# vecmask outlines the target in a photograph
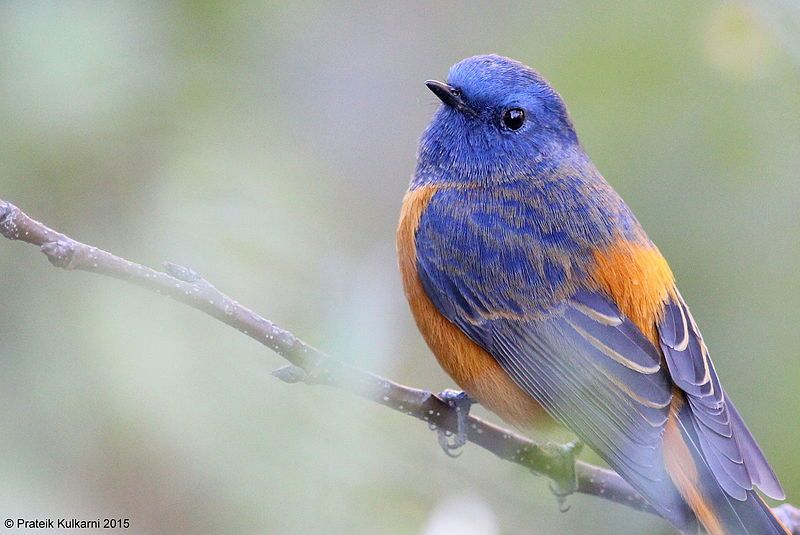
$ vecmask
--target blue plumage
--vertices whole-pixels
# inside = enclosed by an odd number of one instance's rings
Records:
[[[470,284],[487,290],[487,304],[502,305],[516,311],[545,310],[574,291],[574,283],[592,263],[592,256],[597,247],[611,244],[619,233],[633,241],[644,239],[640,227],[630,211],[596,172],[590,162],[584,161],[580,165],[562,166],[532,162],[525,178],[495,184],[490,190],[464,186],[444,188],[433,196],[419,223],[417,246],[421,265],[432,282],[443,284],[449,273],[456,271],[471,279]],[[452,172],[436,174],[430,179],[436,185],[448,184]],[[417,178],[427,176],[428,166],[421,163]],[[415,179],[412,188],[424,186]]]
[[[423,136],[418,160],[420,165],[415,176],[415,184],[431,181],[454,180],[462,183],[497,182],[530,175],[531,167],[536,165],[536,159],[553,158],[564,149],[577,145],[577,137],[562,100],[538,74],[519,63],[502,57],[489,55],[470,58],[453,66],[448,76],[448,83],[459,91],[463,99],[476,114],[466,114],[448,106],[440,107]],[[502,110],[522,108],[529,119],[519,131],[509,131],[502,126]],[[563,159],[569,162],[573,157],[565,151]]]

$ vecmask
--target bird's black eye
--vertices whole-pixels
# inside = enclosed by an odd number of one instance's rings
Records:
[[[511,108],[513,109],[506,110],[503,114],[502,120],[504,125],[511,130],[515,131],[522,127],[525,121],[525,115],[524,110],[517,108]]]
[[[451,87],[450,92],[454,97],[459,98],[461,97],[462,93],[460,89],[453,87]]]

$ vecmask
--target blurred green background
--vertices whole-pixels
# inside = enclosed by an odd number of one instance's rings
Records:
[[[606,177],[622,193],[670,261],[705,336],[724,383],[762,444],[795,504],[800,505],[799,391],[800,307],[800,8],[789,2],[569,2],[553,1],[508,3],[400,2],[394,4],[297,2],[291,4],[192,2],[2,2],[0,10],[0,197],[79,239],[152,266],[166,259],[193,267],[223,290],[331,354],[408,384],[435,390],[452,386],[425,347],[411,320],[399,283],[394,251],[394,232],[401,198],[411,177],[418,136],[438,104],[421,81],[445,77],[450,64],[472,54],[494,52],[512,56],[540,70],[565,97],[584,145]],[[457,461],[443,456],[432,432],[418,422],[327,388],[282,384],[269,374],[284,361],[238,333],[175,302],[94,275],[55,271],[34,248],[0,241],[0,517],[129,517],[133,533],[266,533],[270,534],[505,535],[671,533],[662,521],[594,498],[571,496],[571,511],[561,515],[544,481],[471,445]]]

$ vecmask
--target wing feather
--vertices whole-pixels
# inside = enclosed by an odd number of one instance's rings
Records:
[[[619,310],[609,299],[596,292],[580,291],[545,316],[530,318],[488,305],[457,282],[442,283],[440,275],[435,283],[425,275],[429,272],[421,258],[419,272],[423,285],[440,311],[494,357],[518,385],[532,396],[555,418],[571,429],[635,486],[641,489],[653,489],[652,482],[667,482],[661,451],[661,437],[668,417],[672,386],[665,368],[661,366],[659,352]]]
[[[747,499],[749,490],[755,485],[771,498],[782,499],[784,494],[776,476],[768,464],[764,455],[731,402],[725,395],[702,337],[682,297],[676,293],[676,297],[666,304],[664,317],[659,326],[660,344],[673,381],[686,395],[691,411],[692,421],[700,446],[712,472],[725,492],[735,499],[743,501]]]

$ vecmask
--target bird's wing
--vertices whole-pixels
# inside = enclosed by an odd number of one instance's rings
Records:
[[[499,319],[491,321],[490,338],[483,340],[490,352],[519,385],[550,411],[554,417],[569,427],[618,470],[632,477],[655,481],[663,479],[663,462],[660,449],[661,437],[667,418],[671,396],[671,386],[667,375],[660,365],[658,353],[631,322],[625,319],[611,302],[598,294],[585,291],[578,293],[542,319],[531,321],[512,319]]]
[[[693,428],[706,461],[721,487],[731,496],[739,500],[746,500],[748,491],[757,486],[768,496],[783,500],[784,493],[779,482],[754,438],[747,428],[735,407],[723,391],[706,347],[697,326],[680,294],[666,304],[664,316],[658,327],[661,348],[673,381],[685,393],[691,412]]]
[[[699,332],[680,297],[665,303],[661,322],[655,317],[661,348],[655,346],[606,294],[581,284],[583,273],[592,266],[591,249],[581,248],[580,241],[571,239],[572,227],[543,227],[535,209],[517,198],[496,197],[492,203],[477,204],[462,191],[436,193],[419,221],[416,237],[416,269],[423,288],[438,311],[490,354],[522,389],[574,432],[655,505],[663,498],[655,494],[671,491],[657,482],[669,483],[663,460],[662,440],[674,387],[685,392],[702,452],[719,484],[729,495],[739,498],[756,484],[770,496],[782,496],[781,487],[732,404],[724,396]]]
[[[435,194],[420,219],[415,235],[416,271],[425,292],[439,312],[491,355],[514,381],[554,417],[568,427],[639,490],[652,489],[654,480],[668,483],[660,448],[673,388],[665,367],[661,366],[659,352],[609,298],[588,289],[575,293],[574,278],[587,262],[585,252],[581,254],[581,240],[573,236],[580,228],[560,229],[538,224],[543,221],[533,195],[497,196],[491,204],[469,191],[447,190]]]
[[[492,355],[516,383],[539,403],[557,420],[567,426],[633,485],[641,490],[653,488],[655,482],[667,482],[661,450],[661,438],[668,415],[672,387],[666,369],[661,366],[659,352],[607,297],[587,290],[579,292],[544,314],[527,314],[510,295],[508,305],[504,307],[502,294],[488,295],[470,276],[451,269],[441,269],[439,260],[429,247],[418,247],[417,267],[420,280],[432,302],[442,314]]]

